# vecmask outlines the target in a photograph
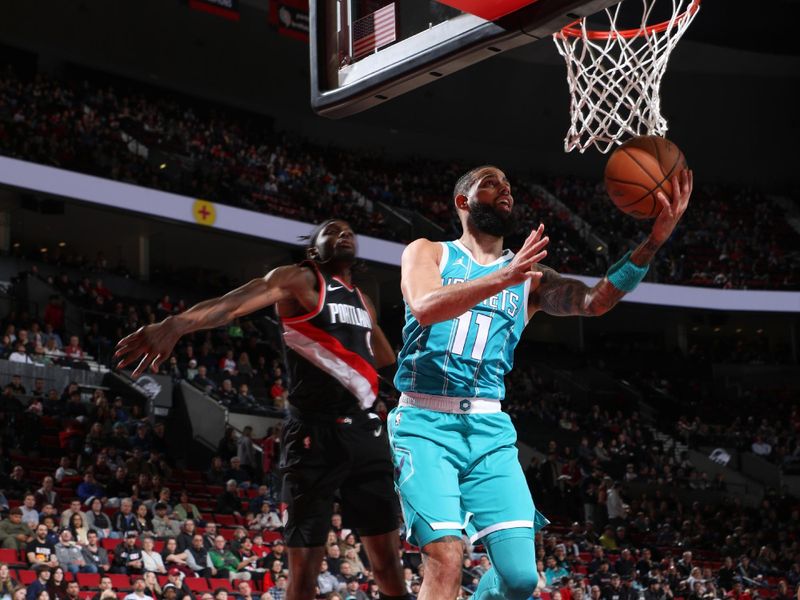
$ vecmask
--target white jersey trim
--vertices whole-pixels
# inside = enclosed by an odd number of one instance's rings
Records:
[[[508,521],[495,524],[488,527],[470,536],[470,542],[474,544],[478,540],[487,535],[496,531],[514,528],[534,528],[534,522],[526,520],[515,520],[513,521]]]
[[[315,341],[294,329],[289,325],[284,328],[284,339],[287,346],[337,380],[357,398],[362,409],[370,408],[374,403],[376,398],[373,392],[371,383],[362,375],[334,353],[330,352]]]

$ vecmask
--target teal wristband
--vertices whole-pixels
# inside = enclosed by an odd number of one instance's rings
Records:
[[[649,269],[649,265],[645,266],[638,266],[630,260],[631,253],[629,250],[620,260],[610,267],[606,275],[609,282],[616,288],[626,293],[632,292],[645,277]]]

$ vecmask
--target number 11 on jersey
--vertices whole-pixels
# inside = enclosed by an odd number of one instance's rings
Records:
[[[474,321],[477,331],[470,355],[472,359],[478,360],[482,360],[489,334],[492,318],[492,316],[485,314],[472,311],[468,311],[456,318],[457,322],[456,331],[451,344],[450,353],[457,355],[463,355],[468,335],[472,325],[474,315]]]

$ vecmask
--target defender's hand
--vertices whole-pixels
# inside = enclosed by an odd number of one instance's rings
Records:
[[[180,336],[171,318],[167,318],[159,323],[148,325],[141,328],[119,341],[116,347],[114,358],[122,358],[116,366],[119,370],[142,358],[133,372],[132,377],[137,378],[149,368],[155,373],[160,365],[171,353]]]

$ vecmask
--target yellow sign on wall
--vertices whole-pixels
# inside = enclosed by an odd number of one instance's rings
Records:
[[[195,220],[198,224],[211,226],[215,223],[216,217],[216,210],[214,204],[206,200],[198,199],[193,203],[193,215]]]

